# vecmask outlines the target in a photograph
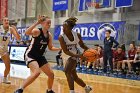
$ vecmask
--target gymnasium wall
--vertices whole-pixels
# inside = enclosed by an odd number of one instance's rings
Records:
[[[52,0],[35,0],[36,2],[36,8],[35,15],[34,15],[31,17],[19,18],[17,27],[27,27],[31,25],[31,24],[35,22],[37,15],[41,14],[42,15],[47,15],[51,17],[52,19],[52,26],[50,30],[52,33],[53,35],[54,31],[54,26],[60,24],[62,24],[66,18],[67,19],[70,16],[75,16],[79,19],[77,23],[88,23],[105,22],[122,21],[126,21],[124,36],[123,38],[119,36],[118,39],[119,42],[124,43],[128,46],[131,41],[135,41],[137,45],[140,44],[140,43],[138,40],[139,29],[140,19],[140,8],[139,3],[140,5],[140,0],[134,0],[134,6],[130,8],[116,9],[112,12],[108,12],[90,13],[79,13],[77,9],[78,5],[78,0],[68,0],[69,2],[69,10],[67,11],[61,11],[57,13],[58,15],[56,16],[56,13],[52,11],[51,6],[52,8]],[[101,41],[84,41],[89,47],[93,47],[95,45],[93,44],[98,44],[103,45],[103,42]],[[47,53],[47,58],[53,61],[55,61],[55,56],[57,52],[50,52],[52,53]],[[53,41],[53,42],[55,46],[60,47],[59,42],[56,40]],[[12,16],[9,18],[13,18],[13,16]],[[11,0],[10,0],[8,1],[13,1]],[[33,0],[32,0],[30,1],[35,1]],[[25,15],[27,15],[26,13]]]

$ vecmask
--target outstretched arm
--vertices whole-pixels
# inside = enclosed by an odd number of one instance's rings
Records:
[[[35,29],[36,26],[42,22],[43,22],[44,16],[38,16],[38,18],[37,22],[36,22],[27,29],[25,33],[27,35],[32,35],[33,37],[37,37],[40,33],[41,32],[37,29]]]
[[[49,40],[48,49],[52,51],[58,51],[62,49],[60,48],[58,48],[54,47],[52,42],[53,40],[51,33],[49,31]]]

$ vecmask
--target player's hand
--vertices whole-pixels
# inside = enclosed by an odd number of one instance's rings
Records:
[[[45,16],[39,15],[37,20],[37,24],[38,24],[42,23],[45,19]]]

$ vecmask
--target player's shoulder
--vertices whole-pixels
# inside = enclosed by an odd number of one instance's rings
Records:
[[[114,37],[110,36],[111,39],[114,39]]]
[[[40,32],[40,28],[35,28],[31,31],[34,32],[36,33],[37,32],[41,33]]]

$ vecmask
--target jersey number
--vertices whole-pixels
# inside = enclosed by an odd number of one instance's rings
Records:
[[[40,49],[44,48],[43,47],[43,45],[42,45]]]

